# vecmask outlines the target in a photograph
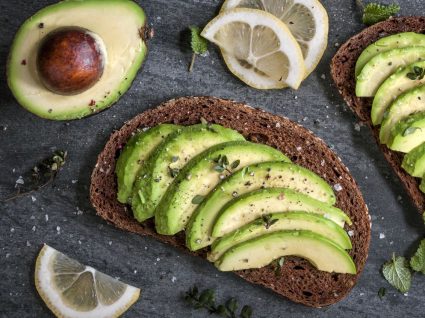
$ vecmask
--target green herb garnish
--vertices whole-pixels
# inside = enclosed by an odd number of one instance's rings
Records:
[[[420,273],[425,274],[425,239],[423,239],[420,243],[420,244],[415,254],[410,260],[410,265],[413,270],[417,272],[422,272]]]
[[[365,6],[361,0],[357,0],[357,5],[363,9],[363,13],[362,20],[364,24],[368,25],[372,25],[385,20],[396,14],[400,11],[400,6],[396,4],[386,5],[374,3],[370,3]]]
[[[382,272],[385,278],[390,284],[401,292],[406,293],[410,289],[411,285],[411,279],[412,279],[408,261],[404,257],[398,256],[396,257],[394,253],[391,260],[383,265]]]
[[[210,314],[214,314],[229,318],[251,318],[253,311],[251,307],[247,305],[244,306],[240,312],[239,316],[237,315],[238,303],[235,298],[231,298],[227,300],[225,304],[216,304],[214,290],[210,289],[207,289],[201,292],[199,292],[198,288],[195,286],[185,293],[184,298],[190,305],[196,309],[200,309],[203,308],[209,311]]]
[[[275,219],[272,219],[272,214],[266,214],[262,216],[262,220],[264,225],[266,229],[268,229],[279,220]]]
[[[409,128],[405,129],[402,135],[404,137],[405,137],[414,133],[418,130],[421,130],[422,132],[422,129],[418,127],[407,127]]]
[[[386,288],[382,287],[381,287],[378,292],[378,295],[381,300],[382,300],[386,293]]]
[[[194,65],[195,61],[197,55],[201,55],[206,53],[208,49],[208,44],[207,40],[200,35],[201,31],[199,27],[195,26],[191,26],[189,27],[191,34],[191,40],[190,42],[193,53],[191,62],[189,68],[189,72],[192,72],[193,70]]]
[[[282,267],[283,267],[285,259],[284,257],[281,257],[275,261],[275,274],[276,276],[280,276]]]
[[[0,200],[0,202],[7,202],[40,190],[53,182],[56,177],[61,169],[66,163],[67,153],[66,151],[55,151],[52,155],[36,165],[29,171],[23,174],[21,178],[22,182],[15,185],[17,189],[16,193],[4,199]]]
[[[203,202],[203,201],[205,197],[201,195],[198,195],[194,196],[192,200],[192,204],[196,204],[197,205]]]
[[[425,69],[417,66],[414,66],[412,72],[407,73],[406,77],[407,76],[410,80],[422,80],[425,76]]]

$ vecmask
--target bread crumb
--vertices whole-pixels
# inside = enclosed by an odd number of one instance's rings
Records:
[[[276,123],[275,126],[276,128],[280,128],[281,126],[281,124],[280,123]]]
[[[303,148],[299,146],[297,147],[296,148],[297,151],[301,151],[302,149]]]

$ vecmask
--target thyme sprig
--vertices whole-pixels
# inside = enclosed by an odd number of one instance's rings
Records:
[[[214,314],[219,315],[223,317],[230,318],[251,318],[253,311],[250,306],[246,305],[242,308],[239,314],[237,314],[238,308],[238,303],[235,298],[231,298],[226,301],[225,304],[216,304],[215,296],[215,292],[211,289],[207,289],[200,292],[197,287],[198,286],[194,286],[185,293],[184,298],[187,302],[189,304],[196,309],[200,309],[203,308],[209,311],[210,314]]]
[[[40,190],[45,187],[52,183],[65,163],[67,156],[67,151],[55,151],[51,156],[45,159],[32,168],[31,170],[23,174],[22,178],[24,182],[16,184],[17,192],[1,200],[0,201],[4,203],[30,194]]]
[[[219,155],[216,159],[212,160],[217,164],[214,166],[214,170],[220,173],[227,171],[228,173],[232,173],[232,171],[236,169],[240,164],[240,160],[236,160],[234,161],[230,164],[228,159],[226,155]]]

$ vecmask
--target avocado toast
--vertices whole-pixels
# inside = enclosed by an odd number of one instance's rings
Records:
[[[418,210],[421,214],[425,209],[425,197],[419,188],[420,180],[410,176],[408,172],[403,169],[402,165],[404,154],[390,150],[386,145],[380,143],[380,128],[373,126],[370,109],[371,110],[373,100],[370,98],[360,98],[355,96],[356,86],[356,64],[363,51],[370,45],[379,39],[392,35],[404,32],[414,32],[418,34],[425,34],[425,17],[401,17],[399,18],[392,18],[369,27],[351,38],[344,44],[340,48],[334,57],[331,64],[331,73],[335,83],[340,93],[348,105],[355,113],[360,121],[371,128],[376,140],[380,146],[386,159],[390,164],[400,179]],[[394,135],[390,138],[390,143],[393,144]],[[404,125],[401,121],[399,124]]]
[[[145,112],[135,117],[114,133],[99,156],[98,161],[92,175],[91,192],[91,202],[101,217],[122,229],[144,235],[152,236],[163,242],[185,249],[185,238],[182,232],[174,236],[164,236],[156,233],[153,220],[148,220],[140,224],[133,217],[129,207],[117,202],[117,186],[114,172],[116,160],[122,147],[138,128],[153,127],[164,122],[184,126],[200,123],[202,118],[211,123],[234,129],[240,133],[249,141],[265,144],[282,151],[294,163],[311,170],[325,179],[327,183],[335,188],[336,206],[348,214],[353,224],[344,226],[350,235],[353,247],[349,253],[358,271],[355,275],[322,272],[314,268],[308,261],[295,257],[286,257],[281,276],[276,276],[272,265],[257,269],[243,270],[235,273],[249,282],[259,284],[272,289],[279,294],[299,303],[315,307],[330,305],[345,297],[354,285],[363,269],[367,256],[370,237],[370,221],[366,206],[355,182],[339,159],[322,141],[307,130],[285,118],[279,117],[236,102],[209,97],[188,97],[169,101],[156,108]],[[207,253],[206,248],[192,253],[205,258]]]

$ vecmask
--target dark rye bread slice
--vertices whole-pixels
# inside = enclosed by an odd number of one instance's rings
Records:
[[[301,126],[287,119],[232,101],[210,97],[184,97],[169,101],[156,108],[144,112],[129,121],[119,130],[113,133],[99,157],[91,178],[90,197],[98,215],[119,228],[142,235],[152,236],[161,241],[186,250],[185,245],[184,232],[174,236],[161,236],[155,232],[153,220],[149,220],[140,225],[133,217],[130,207],[120,204],[117,200],[117,186],[114,171],[117,157],[131,135],[139,128],[152,127],[161,123],[171,123],[185,125],[198,124],[203,117],[209,122],[232,128],[240,132],[250,141],[267,144],[280,150],[291,158],[294,162],[314,171],[325,178],[330,185],[340,185],[342,189],[336,193],[338,207],[348,213],[353,222],[352,226],[345,229],[351,231],[353,248],[350,254],[356,263],[358,275],[332,274],[318,271],[306,261],[295,257],[286,258],[280,276],[276,276],[272,265],[260,269],[240,271],[235,273],[249,282],[262,285],[296,302],[315,307],[320,307],[332,304],[344,298],[353,287],[364,267],[368,253],[370,237],[370,219],[366,205],[356,183],[337,155],[331,151],[323,141]],[[206,250],[192,254],[206,258]]]
[[[351,38],[341,47],[333,58],[331,64],[331,73],[334,81],[340,93],[346,102],[362,123],[369,126],[382,150],[386,159],[400,179],[420,213],[423,213],[425,209],[425,196],[419,189],[420,180],[410,176],[401,166],[403,158],[403,154],[390,150],[386,145],[382,145],[379,140],[379,128],[372,125],[370,114],[373,98],[359,98],[355,96],[355,66],[358,58],[364,49],[369,45],[381,38],[390,35],[403,32],[410,32],[425,33],[425,17],[401,17],[399,18],[392,18],[369,27]]]

